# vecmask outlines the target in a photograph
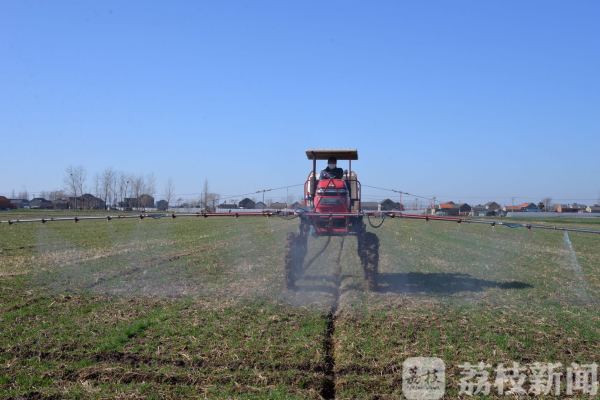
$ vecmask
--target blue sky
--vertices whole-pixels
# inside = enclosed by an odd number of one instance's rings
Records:
[[[539,200],[547,195],[557,199],[597,199],[600,195],[600,3],[593,1],[564,2],[552,1],[359,2],[351,1],[241,2],[5,1],[0,3],[0,141],[3,172],[0,176],[0,192],[49,190],[61,187],[67,165],[85,165],[90,176],[108,166],[133,173],[155,172],[159,192],[168,177],[173,177],[177,193],[198,193],[206,177],[212,190],[224,195],[301,183],[310,168],[303,151],[310,147],[358,147],[360,158],[354,165],[363,184],[470,202],[496,199]],[[367,198],[385,197],[386,193],[365,190]]]

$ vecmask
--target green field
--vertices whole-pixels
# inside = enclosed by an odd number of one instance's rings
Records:
[[[402,362],[409,357],[440,357],[446,364],[446,398],[458,398],[460,363],[559,362],[563,364],[600,362],[600,236],[573,233],[567,238],[558,232],[436,222],[389,220],[379,229],[368,228],[380,237],[379,288],[374,292],[367,291],[354,237],[310,238],[304,274],[296,291],[285,290],[283,267],[286,234],[297,229],[297,221],[274,217],[239,219],[157,219],[0,225],[0,398],[313,398],[402,398]],[[0,212],[2,220],[18,215]],[[329,315],[333,304],[337,304],[335,315]]]

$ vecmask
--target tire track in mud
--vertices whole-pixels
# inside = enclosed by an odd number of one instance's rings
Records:
[[[563,237],[564,247],[568,253],[569,259],[569,266],[573,273],[573,277],[576,282],[575,293],[578,298],[585,303],[592,302],[592,297],[590,295],[590,290],[587,283],[583,270],[577,259],[577,256],[567,231],[565,231]]]
[[[329,313],[327,314],[326,329],[323,345],[325,355],[324,362],[324,377],[320,395],[325,399],[335,399],[336,393],[335,352],[334,343],[335,325],[341,292],[341,258],[344,246],[344,237],[342,237],[339,251],[335,261],[334,278],[334,283],[335,289],[333,301]]]

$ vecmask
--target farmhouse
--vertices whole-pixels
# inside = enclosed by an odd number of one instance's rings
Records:
[[[256,206],[255,202],[249,198],[245,198],[238,203],[239,208],[248,209],[254,209]]]
[[[272,202],[269,208],[273,209],[280,210],[287,208],[287,204],[286,203],[278,202]]]
[[[457,216],[459,211],[457,205],[452,201],[448,201],[450,202],[440,203],[434,210],[436,215],[447,216]]]
[[[52,207],[52,202],[44,198],[40,198],[38,197],[30,201],[30,208],[33,209],[51,209]]]
[[[155,204],[155,200],[154,197],[148,194],[141,194],[138,199],[139,205],[139,207],[146,208],[154,208]]]
[[[73,209],[105,209],[106,205],[103,200],[91,194],[87,193],[80,196],[74,197],[70,197],[66,200],[68,204],[68,208]],[[54,203],[60,207],[64,207],[62,200]]]
[[[485,205],[478,204],[480,205],[473,206],[470,215],[475,216],[481,217],[486,216],[494,216],[502,214],[502,206],[494,201],[486,203]]]
[[[457,204],[452,201],[439,204],[436,208],[432,210],[432,213],[435,213],[435,215],[446,216],[456,216],[461,215],[465,216],[470,215],[472,211],[472,207],[467,203],[463,203]]]
[[[165,200],[160,200],[156,202],[156,208],[161,211],[165,211],[168,209],[169,203]]]
[[[3,196],[0,196],[0,210],[4,210],[11,209],[15,208],[14,204],[12,204],[10,200],[7,198]]]
[[[63,210],[68,209],[70,204],[68,199],[64,198],[60,198],[62,199],[56,199],[52,201],[53,207],[54,209]]]
[[[125,198],[121,203],[120,201],[119,206],[125,209],[144,208],[155,208],[154,197],[147,194],[142,194],[136,198],[135,197],[131,198]]]
[[[239,208],[237,204],[235,203],[222,203],[218,205],[218,208],[223,209],[229,209],[229,210],[233,209],[237,209]]]
[[[496,215],[502,210],[502,206],[496,202],[492,201],[485,204],[485,208],[490,214],[487,215]]]
[[[596,204],[597,205],[589,206],[586,208],[586,212],[591,213],[600,213],[600,205]]]
[[[381,210],[387,211],[394,210],[403,210],[403,208],[399,202],[395,202],[390,199],[386,199],[381,202]]]
[[[296,209],[304,207],[304,205],[300,202],[297,201],[293,203],[290,207],[292,209]]]
[[[259,201],[255,203],[255,209],[263,209],[267,208],[266,204],[264,202],[260,201]]]
[[[87,193],[83,194],[80,198],[81,202],[81,208],[88,209],[104,209],[107,207],[106,206],[105,202],[101,199],[91,194]]]
[[[534,203],[529,203],[525,202],[518,205],[512,206],[506,206],[504,207],[504,211],[509,212],[539,212],[540,210],[538,206]]]
[[[557,204],[555,207],[555,211],[559,213],[574,213],[585,212],[587,207],[586,205],[575,203],[571,204]]]
[[[458,205],[458,214],[462,216],[467,216],[470,214],[472,209],[470,205],[466,203],[462,203]]]
[[[523,203],[525,204],[523,208],[522,207],[523,212],[539,212],[540,210],[538,206],[534,203]]]
[[[489,211],[484,205],[478,204],[480,205],[472,206],[470,214],[471,216],[480,217],[494,215],[496,214],[492,211]]]
[[[14,206],[14,208],[29,208],[29,200],[27,199],[9,199],[9,200]]]

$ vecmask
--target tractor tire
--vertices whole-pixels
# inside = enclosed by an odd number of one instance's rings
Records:
[[[287,238],[287,246],[285,260],[285,275],[286,287],[289,289],[296,289],[296,281],[302,272],[304,260],[307,249],[307,235],[299,233],[289,232]]]
[[[364,277],[369,291],[376,291],[378,287],[378,274],[379,252],[379,240],[376,234],[369,232],[364,232],[357,236],[358,242],[358,252],[362,267],[363,267]]]

